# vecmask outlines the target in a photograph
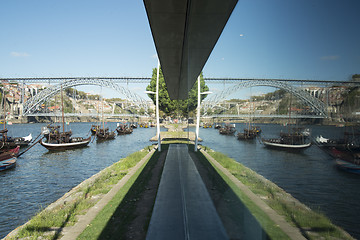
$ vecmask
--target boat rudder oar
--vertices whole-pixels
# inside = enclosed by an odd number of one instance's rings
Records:
[[[41,133],[30,143],[33,143],[40,137],[42,133]]]

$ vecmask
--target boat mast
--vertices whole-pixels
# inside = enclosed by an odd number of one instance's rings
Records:
[[[4,117],[3,122],[4,130],[3,135],[3,139],[4,143],[6,142],[7,138],[6,123],[6,103],[5,99],[6,101],[5,94],[5,86],[3,86],[3,93],[2,91],[3,97],[2,95],[3,99],[2,97],[3,105],[3,111]]]
[[[291,136],[291,144],[293,144],[294,140],[294,138],[293,133],[292,135],[290,131],[291,117],[291,113],[292,99],[292,95],[290,92],[290,97],[289,110],[289,114],[288,129],[288,136]]]
[[[3,86],[2,96],[3,110],[4,117],[3,122],[4,129],[3,136],[3,141],[4,143],[2,144],[5,144],[7,138],[6,127],[6,111],[5,96],[5,86]]]
[[[64,117],[64,111],[63,96],[63,92],[62,83],[61,86],[61,97],[62,111],[62,124],[63,132],[65,132]]]
[[[102,121],[104,133],[105,134],[104,119],[104,102],[102,97],[101,96],[102,102]]]
[[[6,122],[6,112],[5,97],[5,87],[3,86],[2,96],[3,112],[4,115],[3,118],[4,134],[4,138],[5,138]]]
[[[99,96],[97,103],[97,124],[96,124],[100,129],[100,113],[99,115],[100,107],[100,102],[101,96]]]
[[[250,97],[252,97],[250,94],[249,105],[249,120],[247,126],[248,124],[248,133],[247,133],[249,136],[250,128],[251,116],[252,112],[251,107],[252,109],[252,98]]]
[[[292,95],[290,92],[290,96],[289,111],[289,116],[288,127],[288,131],[291,131],[289,129],[291,128],[289,126],[291,122],[291,113],[292,99]]]

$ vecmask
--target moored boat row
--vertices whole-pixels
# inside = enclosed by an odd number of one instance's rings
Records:
[[[311,146],[311,142],[309,138],[310,136],[310,130],[308,129],[304,129],[297,127],[293,127],[295,128],[289,128],[288,132],[287,133],[281,132],[279,138],[274,138],[266,139],[262,138],[262,142],[266,147],[282,149],[289,150],[300,150],[305,149]]]
[[[14,157],[9,159],[8,159],[0,162],[0,171],[3,171],[8,170],[15,167],[17,159],[18,158]]]
[[[226,124],[226,125],[218,129],[220,134],[227,135],[234,135],[236,131],[235,126],[234,124]]]
[[[251,140],[256,139],[256,137],[260,135],[261,131],[260,127],[256,126],[249,126],[248,128],[244,128],[243,132],[239,132],[237,135],[237,139],[240,140]]]
[[[267,147],[281,149],[290,149],[299,150],[307,148],[311,146],[311,142],[309,139],[310,133],[309,129],[303,129],[298,127],[296,128],[292,128],[290,132],[284,133],[280,133],[279,138],[261,138],[261,142]],[[258,126],[252,126],[249,124],[248,128],[244,128],[243,132],[238,132],[237,137],[238,140],[252,140],[257,138],[261,133],[261,128]],[[235,124],[225,124],[223,127],[219,128],[219,133],[225,135],[234,135],[236,131]]]
[[[335,159],[335,163],[338,168],[349,173],[360,174],[360,133],[353,129],[352,133],[344,131],[344,137],[339,139],[332,139],[326,138],[321,135],[315,139],[316,144],[323,150],[333,157]]]
[[[42,128],[41,134],[35,139],[32,145],[20,154],[19,153],[20,148],[28,145],[32,140],[31,134],[25,137],[12,138],[8,136],[6,126],[6,121],[4,121],[4,129],[0,131],[0,171],[8,170],[16,166],[17,157],[24,153],[38,143],[50,151],[62,151],[66,150],[86,147],[91,141],[92,137],[91,136],[85,137],[76,137],[72,136],[72,130],[65,130],[64,108],[62,86],[61,89],[62,130],[60,125],[52,124]],[[115,131],[109,131],[109,128],[104,128],[104,120],[101,128],[100,124],[91,126],[90,132],[95,135],[97,140],[101,141],[115,138]],[[128,129],[128,127],[123,127],[119,128],[119,135],[122,130],[126,134],[132,133],[132,129],[138,125],[133,122]],[[36,139],[42,135],[42,136],[37,142]]]
[[[6,127],[6,112],[5,95],[3,91],[2,94],[2,106],[4,119],[2,120],[3,128],[0,132],[0,171],[4,171],[15,167],[16,165],[17,158],[20,148],[20,147],[24,147],[28,145],[31,141],[32,140],[32,136],[30,133],[28,136],[24,137],[17,137],[13,138],[9,136],[8,135],[8,130]]]
[[[54,151],[59,151],[77,148],[81,148],[86,146],[91,142],[91,137],[86,138],[80,137],[72,137],[72,130],[66,131],[65,128],[64,109],[63,96],[62,85],[61,88],[61,100],[62,122],[62,132],[59,125],[49,125],[45,128],[42,129],[42,133],[44,137],[39,141],[41,145],[49,150]]]
[[[1,132],[6,134],[3,134],[0,140],[0,146],[7,146],[0,148],[0,171],[4,171],[16,167],[17,157],[27,151],[38,143],[50,151],[62,151],[81,148],[88,146],[92,139],[97,139],[97,141],[103,141],[113,139],[115,139],[116,135],[116,130],[124,131],[126,135],[133,132],[133,126],[136,123],[131,124],[127,123],[128,124],[122,123],[117,125],[119,128],[114,131],[110,131],[109,128],[96,128],[96,132],[95,136],[88,136],[84,137],[74,136],[71,130],[66,130],[61,128],[61,126],[54,124],[50,124],[44,127],[42,127],[41,132],[37,138],[33,142],[33,144],[24,151],[20,153],[20,147],[23,147],[31,143],[32,139],[31,134],[26,137],[17,138],[22,140],[20,145],[8,144],[14,142],[8,140],[13,139],[7,136],[7,130]],[[17,144],[21,142],[18,139]],[[121,129],[120,126],[124,126]],[[121,132],[119,135],[123,135]]]

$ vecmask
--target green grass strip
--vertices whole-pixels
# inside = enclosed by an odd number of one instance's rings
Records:
[[[289,197],[290,195],[276,185],[259,175],[255,172],[236,161],[221,153],[212,150],[206,147],[203,147],[204,150],[241,182],[245,185],[254,193],[263,199],[267,205],[273,209],[280,215],[284,216],[287,222],[302,230],[302,234],[308,239],[319,239],[319,237],[323,239],[353,239],[351,236],[339,227],[331,223],[331,222],[326,216],[319,212],[314,211],[302,204]],[[263,215],[259,209],[245,196],[227,176],[209,161],[219,174],[228,184],[250,210],[261,224],[270,237],[274,239],[279,239],[280,236],[276,236],[276,226],[273,225],[268,217]]]
[[[80,235],[77,239],[99,239],[99,237],[105,234],[104,231],[112,217],[117,210],[119,206],[123,201],[125,197],[143,170],[148,164],[150,160],[154,158],[155,154],[145,162],[135,173],[117,193],[113,198],[99,213],[91,223]],[[127,223],[126,221],[125,223],[120,223],[125,226]]]
[[[80,189],[73,193],[69,200],[51,209],[46,209],[40,210],[38,214],[31,219],[12,239],[26,238],[27,239],[56,239],[59,237],[59,233],[58,229],[69,226],[73,226],[77,221],[76,215],[81,215],[86,213],[88,209],[95,205],[99,199],[95,196],[100,196],[109,192],[113,186],[125,176],[130,168],[134,167],[153,147],[149,146],[140,151],[133,153],[100,172],[98,176],[94,180],[80,188]]]
[[[259,223],[263,229],[268,235],[272,239],[290,239],[280,228],[280,227],[273,222],[266,213],[261,210],[249,197],[240,190],[230,178],[219,169],[200,152],[198,150],[197,154],[198,158],[202,158],[207,160],[210,165],[214,168],[219,175],[233,191],[237,195],[241,201],[247,208]],[[218,158],[213,158],[216,160]]]

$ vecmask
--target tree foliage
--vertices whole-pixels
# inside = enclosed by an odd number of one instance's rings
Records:
[[[355,74],[351,75],[351,76],[349,80],[352,81],[360,81],[360,74]]]
[[[172,116],[177,116],[179,115],[184,116],[188,116],[188,113],[195,110],[197,106],[197,90],[198,92],[197,84],[197,80],[191,89],[188,94],[188,98],[185,100],[174,100],[170,99],[165,81],[160,67],[159,80],[159,109],[164,112],[164,114]],[[149,85],[147,86],[146,90],[156,92],[157,68],[154,67],[151,81]],[[204,92],[209,90],[208,86],[206,86],[202,73],[200,75],[200,92]],[[156,98],[155,94],[148,94],[148,95],[156,105]],[[201,95],[201,101],[208,96],[206,95]]]

